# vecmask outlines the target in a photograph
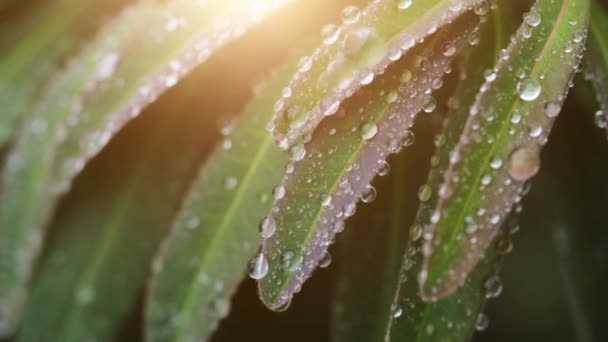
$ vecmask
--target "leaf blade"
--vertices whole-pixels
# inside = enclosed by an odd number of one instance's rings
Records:
[[[164,91],[175,85],[177,81],[221,47],[240,36],[250,27],[286,4],[290,0],[273,0],[262,3],[250,2],[243,4],[241,0],[200,2],[182,0],[165,3],[143,1],[128,9],[78,55],[65,72],[59,74],[35,110],[8,156],[8,162],[2,175],[3,190],[0,197],[12,201],[0,200],[0,232],[3,256],[0,261],[0,321],[16,322],[25,294],[25,284],[31,273],[31,266],[38,253],[44,225],[59,197],[69,189],[71,181],[82,169],[87,161],[99,152],[116,132]],[[147,35],[149,27],[158,28],[157,35]],[[205,11],[201,16],[201,5]],[[154,56],[148,59],[141,57]]]
[[[219,322],[227,313],[230,297],[242,279],[244,267],[253,256],[261,238],[254,225],[261,213],[267,211],[271,203],[267,190],[281,181],[282,169],[286,162],[286,155],[272,143],[272,138],[265,128],[270,120],[274,103],[281,95],[281,89],[296,66],[287,65],[277,72],[248,105],[237,122],[232,133],[214,153],[202,168],[163,248],[157,257],[157,263],[163,264],[152,276],[147,297],[146,318],[146,338],[151,341],[176,341],[205,339],[213,332]],[[195,268],[189,265],[190,260],[198,260]],[[177,323],[170,322],[175,315],[181,318]],[[226,248],[231,250],[227,258]]]
[[[381,164],[390,153],[396,152],[402,141],[407,135],[416,115],[428,98],[422,91],[431,88],[432,79],[440,78],[448,67],[453,54],[445,55],[430,48],[419,51],[422,57],[416,61],[409,60],[395,67],[389,75],[374,83],[368,91],[355,98],[344,111],[353,119],[344,119],[338,114],[322,124],[306,147],[294,145],[306,151],[290,169],[281,186],[275,190],[275,202],[268,216],[277,224],[276,233],[264,240],[262,252],[269,261],[270,268],[267,276],[258,281],[259,296],[270,309],[282,309],[310,275],[323,255],[336,233],[342,230],[345,219],[353,214],[359,197],[366,189],[371,197],[375,192],[367,187]],[[474,16],[466,16],[454,23],[462,26],[461,35],[448,36],[442,32],[428,45],[438,50],[441,43],[451,42],[457,47],[461,47],[465,36],[475,22]],[[397,67],[403,68],[404,79]]]
[[[425,244],[425,263],[420,280],[422,295],[428,300],[435,300],[448,295],[464,282],[466,277],[480,259],[513,205],[521,199],[520,193],[524,183],[538,171],[540,160],[539,154],[567,92],[567,86],[578,65],[589,8],[589,1],[561,1],[557,2],[537,2],[496,67],[496,75],[483,86],[483,90],[473,106],[465,128],[453,153],[454,158],[445,172],[445,178],[441,187],[448,189],[445,196],[439,196],[435,212],[428,223],[431,237]],[[510,70],[518,70],[518,75],[514,75]]]
[[[381,73],[396,59],[415,45],[415,41],[421,41],[440,27],[453,20],[483,1],[475,0],[456,1],[448,0],[414,1],[404,8],[392,0],[373,1],[359,13],[352,11],[345,16],[345,21],[329,43],[322,46],[313,52],[313,56],[302,59],[299,71],[290,82],[288,96],[278,102],[275,111],[274,129],[275,141],[284,148],[314,129],[325,116],[334,114],[340,103],[353,94],[362,86],[370,83],[374,76]],[[340,36],[339,44],[335,43]]]

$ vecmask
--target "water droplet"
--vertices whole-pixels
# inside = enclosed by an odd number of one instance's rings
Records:
[[[442,52],[444,56],[449,57],[454,55],[455,54],[457,50],[455,44],[451,42],[447,42],[443,45],[442,50]]]
[[[604,111],[600,110],[598,111],[596,111],[594,115],[594,121],[597,127],[602,128],[606,128],[607,126],[607,119],[605,114]]]
[[[276,231],[276,222],[272,216],[267,216],[261,220],[258,226],[258,229],[261,235],[264,239],[267,239],[273,236]]]
[[[519,181],[525,181],[536,175],[540,167],[540,152],[538,147],[534,146],[527,146],[516,149],[510,156],[509,167],[508,172],[512,179]]]
[[[249,275],[251,279],[257,280],[261,279],[267,275],[269,269],[269,265],[267,260],[265,256],[261,253],[254,257],[249,264]]]
[[[526,24],[532,27],[536,27],[537,26],[541,23],[541,19],[540,15],[537,11],[533,10],[532,11],[528,13],[524,16],[524,20]]]
[[[403,312],[403,309],[399,306],[398,306],[394,309],[393,313],[393,317],[396,318],[398,318],[402,316]]]
[[[228,177],[227,177],[224,184],[226,189],[231,190],[235,188],[238,184],[238,180],[236,177],[230,176]]]
[[[503,290],[503,286],[501,281],[499,277],[495,275],[490,277],[484,282],[484,294],[487,299],[494,298],[498,297],[502,292]]]
[[[411,0],[397,0],[397,7],[400,9],[405,9],[409,8],[412,4],[413,1]]]
[[[348,6],[342,10],[342,19],[345,24],[351,24],[355,23],[359,20],[360,14],[360,10],[355,6]]]
[[[428,184],[424,184],[419,190],[418,195],[418,197],[421,202],[426,202],[431,199],[432,193],[432,189]]]
[[[378,170],[377,174],[380,176],[385,176],[389,174],[390,170],[390,166],[386,161],[382,161],[378,169]]]
[[[424,100],[422,108],[425,111],[423,112],[429,113],[433,112],[436,107],[436,102],[433,96],[427,96]]]
[[[272,193],[275,200],[279,200],[283,198],[285,196],[286,190],[284,186],[283,185],[279,185],[274,188],[273,189]]]
[[[293,272],[297,270],[300,266],[301,265],[303,260],[303,256],[301,255],[296,256],[293,252],[288,251],[288,252],[283,253],[281,257],[282,261],[282,265],[283,269],[289,272]]]
[[[323,27],[321,31],[322,38],[325,45],[331,45],[335,43],[339,38],[341,33],[341,29],[337,26],[336,25],[328,24]]]
[[[487,329],[489,325],[489,319],[487,315],[483,313],[479,313],[476,319],[475,325],[475,329],[478,331],[483,331]]]
[[[501,168],[503,164],[502,159],[499,158],[499,157],[495,157],[491,160],[490,165],[491,168],[496,170]]]
[[[319,267],[322,268],[326,268],[330,265],[332,260],[331,255],[329,252],[325,251],[319,262]]]
[[[79,289],[76,294],[76,299],[79,304],[84,306],[85,305],[92,303],[95,298],[96,294],[95,295],[95,290],[89,286],[86,286]]]
[[[377,125],[375,123],[371,122],[367,122],[363,124],[362,124],[360,128],[361,136],[363,140],[369,140],[375,137],[378,131]]]
[[[540,84],[537,80],[532,78],[519,82],[517,86],[517,91],[521,99],[525,101],[533,101],[538,98],[540,94],[542,89]]]
[[[367,185],[360,197],[363,203],[370,203],[374,201],[376,197],[377,193],[375,188],[371,185]]]
[[[291,161],[298,161],[302,160],[305,156],[306,154],[306,150],[303,144],[296,144],[289,149],[288,156]]]
[[[545,108],[545,113],[549,118],[553,118],[557,117],[561,110],[561,103],[557,101],[550,101],[546,103]]]

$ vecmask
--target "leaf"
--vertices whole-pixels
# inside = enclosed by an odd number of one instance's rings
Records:
[[[43,234],[42,227],[50,214],[58,197],[68,190],[72,180],[82,169],[86,162],[105,146],[113,134],[163,92],[219,48],[242,34],[252,25],[258,22],[288,1],[244,2],[240,0],[200,2],[180,0],[169,2],[142,2],[128,10],[115,20],[71,61],[67,69],[52,80],[7,157],[7,162],[1,177],[0,210],[0,321],[13,325],[19,315],[32,265],[38,253]]]
[[[514,204],[520,201],[522,187],[539,169],[541,148],[545,143],[554,119],[559,112],[571,79],[578,68],[584,42],[589,5],[588,0],[538,1],[528,14],[508,49],[501,53],[501,58],[470,110],[470,114],[457,146],[451,153],[443,184],[432,184],[431,190],[439,195],[436,208],[425,229],[430,236],[424,247],[425,260],[420,279],[422,296],[427,300],[435,300],[448,295],[461,285],[481,258]]]
[[[147,297],[145,334],[148,341],[182,341],[205,340],[215,330],[219,321],[228,314],[231,296],[242,279],[247,264],[252,258],[260,241],[260,234],[256,228],[256,222],[272,203],[269,190],[281,181],[287,159],[284,152],[272,143],[272,136],[264,129],[270,121],[274,103],[281,95],[282,88],[295,69],[295,62],[278,71],[248,105],[234,127],[232,132],[216,150],[201,170],[179,214],[175,220],[170,234],[157,258]],[[258,266],[257,272],[263,272],[264,265],[263,260]]]
[[[200,162],[201,152],[215,140],[218,134],[199,134],[215,123],[215,115],[202,115],[201,109],[192,111],[192,98],[197,98],[200,87],[200,77],[188,80],[188,89],[180,88],[178,95],[165,98],[133,126],[129,126],[79,178],[52,226],[53,230],[48,249],[34,278],[32,294],[28,301],[17,341],[40,341],[49,336],[58,341],[112,340],[123,321],[136,302],[139,292],[144,288],[152,258],[166,232],[167,226],[179,208],[185,191],[195,173],[196,165]]]
[[[488,4],[483,0],[435,0],[413,1],[378,0],[372,2],[360,11],[351,6],[345,9],[343,16],[345,22],[342,26],[325,30],[325,44],[315,50],[311,56],[302,58],[299,69],[286,89],[286,97],[278,102],[275,110],[274,129],[275,140],[283,149],[314,129],[325,116],[335,114],[343,100],[351,96],[363,85],[371,83],[374,77],[380,74],[393,62],[424,38],[478,4]]]
[[[332,341],[382,341],[384,337],[394,294],[398,284],[399,274],[399,263],[407,242],[407,216],[406,211],[409,201],[407,190],[410,168],[414,167],[415,161],[401,154],[391,161],[390,175],[385,181],[381,179],[378,185],[379,197],[370,207],[364,208],[363,216],[358,213],[356,223],[345,232],[338,243],[336,256],[337,262],[337,283],[334,297],[332,323]],[[387,195],[384,199],[383,194]]]
[[[597,0],[591,1],[591,12],[589,24],[588,54],[588,58],[591,74],[591,79],[595,88],[595,93],[601,108],[601,112],[596,112],[596,123],[601,127],[608,128],[605,121],[608,121],[608,21],[608,16],[603,7]]]
[[[0,59],[0,90],[0,106],[3,111],[0,117],[0,146],[4,146],[14,133],[17,124],[32,106],[41,85],[55,69],[60,62],[74,52],[83,41],[100,26],[105,16],[114,13],[125,1],[114,0],[106,1],[84,0],[60,0],[58,1],[48,1],[43,4],[35,6],[22,20],[18,20],[9,27],[2,27],[3,35],[2,40],[5,51]],[[5,40],[12,42],[4,46]]]
[[[375,196],[375,190],[369,185],[389,154],[398,151],[402,143],[407,143],[411,137],[410,128],[416,115],[423,106],[428,112],[433,105],[433,99],[428,95],[449,68],[449,64],[457,49],[462,46],[472,25],[476,22],[474,15],[464,17],[453,26],[454,33],[443,31],[422,49],[394,67],[369,87],[364,88],[340,113],[326,120],[315,132],[310,143],[294,145],[289,152],[290,158],[297,163],[288,166],[288,172],[282,184],[274,190],[275,202],[267,219],[276,222],[276,233],[264,241],[262,251],[269,263],[269,274],[258,282],[260,297],[270,309],[283,310],[323,257],[335,234],[343,229],[345,219],[353,214],[360,196],[370,202]]]

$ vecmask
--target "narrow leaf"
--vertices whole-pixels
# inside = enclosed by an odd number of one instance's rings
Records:
[[[416,115],[423,107],[428,111],[432,110],[434,99],[428,95],[446,72],[455,53],[464,43],[475,22],[476,15],[466,15],[452,26],[453,30],[442,31],[421,49],[398,64],[370,86],[365,88],[339,113],[325,121],[314,134],[311,141],[305,146],[301,144],[294,145],[288,153],[294,164],[288,166],[288,172],[282,184],[274,190],[275,203],[267,218],[276,223],[276,233],[263,242],[263,252],[270,265],[268,275],[259,281],[260,297],[268,307],[277,310],[285,308],[294,293],[298,291],[322,258],[336,233],[343,229],[345,219],[353,215],[360,196],[367,203],[375,198],[375,190],[369,185],[389,154],[397,152],[403,143],[407,144],[411,135],[410,128]]]
[[[449,153],[457,144],[461,133],[466,124],[470,107],[475,101],[478,90],[484,81],[484,77],[493,77],[486,71],[492,67],[499,52],[507,43],[511,30],[509,9],[505,1],[500,1],[486,14],[486,19],[474,37],[478,44],[475,48],[464,51],[458,65],[460,79],[450,102],[450,109],[444,124],[444,132],[436,139],[437,149],[431,163],[432,167],[427,183],[419,191],[420,206],[414,224],[410,229],[410,237],[401,267],[401,275],[391,311],[387,314],[391,317],[386,332],[385,341],[421,341],[466,340],[470,338],[479,316],[482,324],[485,317],[479,314],[484,300],[484,282],[488,279],[491,290],[496,286],[496,277],[492,276],[500,261],[495,257],[496,249],[490,248],[485,259],[479,265],[461,288],[450,296],[435,303],[424,303],[420,297],[417,280],[423,261],[421,250],[423,242],[424,224],[431,216],[437,201],[437,193],[431,193],[430,185],[439,184],[444,178],[444,171],[449,164]],[[499,254],[507,254],[511,246],[508,235],[497,241]],[[491,296],[495,293],[487,292]]]
[[[18,317],[25,294],[25,285],[31,273],[31,267],[38,253],[43,233],[42,227],[52,211],[56,199],[69,188],[72,180],[82,169],[87,161],[105,146],[113,134],[163,92],[219,48],[242,34],[252,25],[258,22],[288,1],[244,2],[240,0],[217,0],[206,2],[180,0],[169,2],[141,2],[107,25],[106,29],[71,62],[66,70],[52,80],[8,156],[8,161],[2,173],[0,200],[0,321],[14,322]]]
[[[555,117],[559,112],[566,95],[571,79],[578,68],[584,42],[589,6],[588,0],[538,1],[526,16],[510,46],[500,54],[500,61],[481,89],[456,147],[451,153],[443,184],[432,190],[439,195],[436,207],[425,228],[430,237],[424,246],[425,262],[420,278],[421,292],[426,300],[436,300],[449,294],[462,285],[471,271],[483,256],[501,224],[514,205],[520,201],[523,184],[537,173],[540,165],[540,149],[545,144]]]
[[[273,76],[247,107],[231,133],[216,150],[201,170],[174,224],[170,235],[157,258],[147,298],[145,335],[149,341],[184,341],[205,340],[215,330],[219,321],[228,314],[230,298],[246,271],[245,267],[252,258],[260,241],[260,235],[255,224],[272,203],[270,189],[281,181],[287,159],[284,152],[274,145],[266,127],[271,118],[274,103],[281,95],[281,90],[290,75],[295,71],[295,62]],[[264,260],[256,260],[252,262],[254,278],[264,273],[267,266]],[[261,223],[267,231],[275,227]]]
[[[62,61],[77,49],[80,44],[100,26],[106,16],[116,11],[125,2],[121,0],[98,1],[92,0],[59,0],[57,1],[46,1],[38,5],[26,14],[24,18],[11,23],[10,27],[2,26],[4,40],[12,42],[2,46],[5,50],[0,60],[0,107],[2,111],[0,118],[0,146],[4,145],[13,134],[18,121],[27,113],[33,104],[41,85]]]
[[[382,73],[390,64],[431,33],[478,4],[488,4],[483,0],[438,0],[410,1],[376,0],[360,11],[355,7],[347,7],[343,14],[343,25],[326,31],[324,44],[307,57],[302,58],[299,69],[286,89],[285,96],[277,105],[275,109],[274,132],[276,143],[285,148],[295,140],[312,131],[325,116],[335,114],[343,100],[353,95],[361,86],[371,83],[375,76]]]
[[[111,341],[132,308],[145,284],[152,259],[171,220],[179,208],[184,192],[194,174],[204,146],[212,144],[219,134],[199,134],[215,123],[216,117],[193,111],[193,98],[197,98],[200,87],[199,77],[188,80],[188,88],[180,88],[179,95],[164,98],[145,118],[123,131],[101,156],[76,181],[74,189],[67,198],[52,226],[54,233],[34,280],[32,294],[28,301],[17,341],[41,341],[51,336],[58,341]]]
[[[591,79],[595,88],[595,94],[602,110],[596,113],[595,119],[598,126],[608,129],[608,95],[608,15],[603,7],[597,0],[591,1],[591,14],[589,24],[588,57],[591,74]]]
[[[406,160],[404,153],[391,160],[389,179],[377,181],[379,193],[378,199],[369,207],[363,209],[356,217],[356,222],[346,231],[337,244],[337,282],[333,307],[332,328],[332,341],[382,341],[384,337],[394,294],[398,284],[399,274],[399,264],[407,242],[407,209],[410,199],[406,190],[410,167],[414,167],[414,160]],[[388,167],[382,174],[388,172]]]

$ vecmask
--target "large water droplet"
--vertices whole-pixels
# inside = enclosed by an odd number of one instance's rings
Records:
[[[269,265],[267,260],[265,256],[261,253],[254,257],[249,264],[249,276],[253,279],[257,280],[261,279],[267,275],[269,269]]]
[[[508,170],[510,177],[518,181],[525,181],[536,175],[540,167],[540,152],[538,147],[534,146],[527,146],[516,149],[511,155],[509,162],[509,168]]]
[[[532,78],[519,82],[517,86],[517,91],[521,99],[525,101],[533,101],[539,97],[542,88],[539,82],[535,79]]]

